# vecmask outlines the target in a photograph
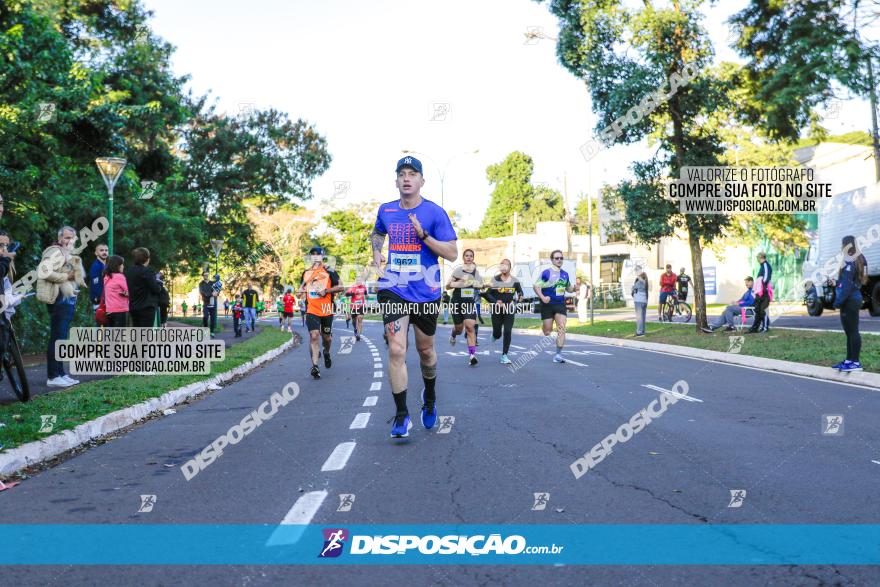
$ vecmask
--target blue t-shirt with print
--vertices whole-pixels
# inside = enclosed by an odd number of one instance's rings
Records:
[[[441,294],[440,273],[437,255],[419,239],[414,226],[409,218],[409,214],[415,214],[423,229],[433,238],[439,241],[447,241],[458,240],[446,211],[433,202],[422,198],[422,202],[413,209],[401,209],[399,200],[382,204],[378,210],[375,231],[380,234],[387,234],[389,242],[388,255],[384,278],[378,282],[378,289],[389,291],[408,301],[415,302],[426,302],[439,300]]]
[[[565,291],[570,284],[569,277],[565,270],[545,269],[541,274],[540,278],[542,294],[550,298],[550,304],[565,304]]]

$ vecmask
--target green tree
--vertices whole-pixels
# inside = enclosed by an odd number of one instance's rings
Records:
[[[594,235],[598,234],[599,228],[598,199],[594,198],[589,199],[583,194],[578,200],[575,208],[572,229],[573,233],[581,235],[585,235],[589,234],[590,228],[590,218],[592,218],[592,231]],[[588,204],[591,204],[592,212],[589,211]]]
[[[509,154],[502,162],[487,167],[487,180],[494,185],[489,206],[477,233],[482,238],[513,234],[513,213],[518,212],[518,230],[522,232],[533,231],[537,222],[549,220],[561,220],[565,218],[564,204],[559,193],[545,186],[533,186],[531,182],[534,166],[532,158],[524,153],[516,151]]]
[[[869,44],[858,37],[859,0],[750,0],[749,5],[730,19],[737,38],[736,46],[742,56],[748,59],[747,68],[751,99],[743,102],[744,111],[755,125],[765,128],[773,139],[798,140],[802,129],[809,125],[813,108],[832,99],[841,87],[867,97],[868,88],[866,72],[867,60],[871,53]],[[861,1],[862,8],[867,8],[868,2]]]
[[[307,200],[312,197],[311,182],[328,168],[331,159],[326,147],[326,140],[310,125],[301,119],[291,123],[286,114],[273,110],[232,118],[214,116],[212,111],[197,116],[184,135],[187,158],[183,171],[184,188],[198,195],[201,210],[207,221],[211,238],[224,238],[230,250],[240,255],[256,245],[248,215],[248,206],[256,206],[262,211],[270,212],[284,204]],[[240,256],[236,261],[243,262],[246,257]]]
[[[731,95],[736,86],[710,67],[712,48],[701,22],[700,0],[673,0],[670,5],[658,6],[647,0],[637,7],[626,2],[610,0],[586,3],[566,0],[550,2],[550,11],[561,20],[557,53],[562,63],[571,73],[584,80],[590,92],[594,109],[599,115],[598,132],[615,122],[622,131],[617,135],[605,133],[605,143],[630,143],[649,137],[657,147],[657,153],[651,160],[632,164],[634,179],[621,183],[617,191],[625,203],[627,224],[638,240],[653,244],[679,230],[687,231],[694,273],[697,332],[706,325],[705,294],[702,264],[702,247],[720,235],[728,219],[722,215],[682,215],[677,205],[664,197],[663,181],[669,177],[678,177],[682,166],[718,165],[724,150],[716,128],[703,124],[716,110],[732,111]],[[630,110],[651,99],[655,108],[633,119]],[[695,74],[685,85],[683,74],[690,78],[689,72]],[[626,125],[616,123],[629,117]]]
[[[334,210],[323,217],[331,232],[330,237],[334,242],[328,247],[337,260],[337,265],[368,265],[372,260],[372,251],[369,238],[374,226],[375,219],[370,216],[377,207],[376,202],[368,205],[352,205],[342,210]]]

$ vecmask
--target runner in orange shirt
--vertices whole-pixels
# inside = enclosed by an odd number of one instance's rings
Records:
[[[311,375],[316,379],[320,379],[320,371],[318,367],[318,360],[322,354],[319,348],[319,330],[323,343],[324,368],[330,369],[332,363],[330,353],[330,349],[332,341],[332,326],[334,314],[333,294],[345,290],[341,284],[337,273],[324,265],[323,261],[325,253],[321,247],[315,246],[309,252],[312,267],[304,271],[302,275],[302,283],[299,293],[304,294],[307,300],[306,323],[309,332],[312,364]]]

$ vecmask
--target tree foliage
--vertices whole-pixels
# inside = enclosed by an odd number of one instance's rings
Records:
[[[564,67],[585,82],[590,92],[593,108],[598,115],[597,134],[607,143],[631,143],[647,138],[657,147],[656,155],[650,160],[632,165],[633,178],[618,185],[618,192],[626,206],[626,221],[632,233],[642,242],[653,243],[680,230],[687,231],[694,270],[697,330],[706,323],[702,260],[702,245],[719,237],[728,219],[723,215],[682,215],[675,204],[664,197],[663,182],[670,177],[678,177],[681,167],[718,165],[724,150],[717,126],[706,123],[715,112],[734,110],[732,99],[736,85],[718,69],[710,68],[713,50],[701,21],[700,0],[675,0],[668,5],[658,6],[648,0],[637,6],[621,1],[576,2],[572,0],[551,0],[549,9],[561,20],[557,54]],[[667,97],[656,101],[653,110],[637,117],[630,116],[631,109],[642,103],[642,98],[660,89]],[[685,66],[699,73],[695,78],[671,92],[674,77],[680,79]],[[603,129],[628,116],[627,123],[615,134],[602,133]]]
[[[533,232],[538,221],[561,220],[565,218],[564,204],[559,193],[545,186],[536,186],[531,183],[534,167],[533,158],[522,152],[516,151],[509,154],[502,162],[487,167],[487,180],[494,185],[489,206],[477,233],[480,238],[508,235],[513,233],[513,216],[515,211],[518,215],[518,232]]]
[[[114,251],[128,258],[134,246],[150,247],[153,266],[176,276],[196,274],[205,262],[214,263],[209,239],[224,238],[224,259],[231,268],[244,261],[256,245],[253,218],[246,212],[251,198],[262,211],[311,198],[311,181],[326,170],[330,160],[325,139],[308,123],[271,110],[229,120],[216,116],[204,97],[195,97],[185,90],[187,76],[175,76],[170,63],[175,48],[149,30],[150,14],[139,0],[9,0],[0,4],[0,190],[7,204],[1,225],[23,244],[16,260],[19,276],[37,265],[41,251],[53,241],[58,227],[68,224],[78,229],[107,214],[107,193],[93,160],[100,156],[123,156],[129,163],[114,192]],[[83,252],[86,267],[93,261],[90,251]],[[145,190],[144,181],[155,182],[154,192]],[[77,320],[87,320],[87,308]]]

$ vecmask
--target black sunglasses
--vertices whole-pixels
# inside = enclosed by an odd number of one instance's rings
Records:
[[[563,260],[563,257],[553,257],[552,260]]]

